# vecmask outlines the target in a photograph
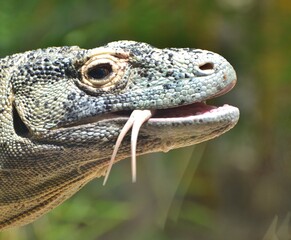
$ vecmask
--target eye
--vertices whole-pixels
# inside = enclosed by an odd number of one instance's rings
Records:
[[[101,80],[109,76],[112,72],[112,68],[111,64],[107,63],[103,64],[99,64],[95,66],[88,69],[87,76],[92,79],[97,80]]]
[[[128,59],[124,57],[122,58],[123,55],[117,55],[113,53],[109,53],[106,49],[106,51],[102,48],[93,54],[83,65],[80,70],[81,74],[80,83],[84,88],[90,89],[90,91],[95,91],[95,89],[101,89],[105,91],[109,90],[115,87],[117,83],[121,80],[124,74],[126,68]]]

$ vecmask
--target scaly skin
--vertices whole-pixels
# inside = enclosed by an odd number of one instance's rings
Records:
[[[128,41],[120,41],[107,44],[100,48],[87,50],[76,47],[57,47],[31,51],[6,57],[0,60],[0,125],[1,129],[0,138],[1,151],[0,156],[0,229],[27,224],[59,205],[92,179],[104,175],[118,135],[133,110],[155,110],[153,116],[141,127],[137,148],[137,154],[162,151],[199,143],[218,136],[232,128],[237,123],[239,116],[239,109],[227,105],[217,108],[205,105],[203,101],[224,94],[232,88],[236,81],[235,71],[225,59],[217,54],[203,50],[170,48],[161,50],[144,43]],[[116,161],[126,158],[130,155],[130,137],[126,136],[118,152]]]

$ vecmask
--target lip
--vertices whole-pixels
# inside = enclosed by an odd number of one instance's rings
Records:
[[[218,107],[213,106],[202,103],[195,103],[190,105],[189,105],[172,109],[161,110],[156,113],[153,117],[148,120],[148,125],[174,125],[172,124],[178,125],[182,125],[194,123],[203,124],[210,122],[228,121],[236,122],[239,118],[239,109],[233,106],[226,104],[222,106]],[[172,113],[167,114],[170,110],[174,111],[179,109],[179,111]]]
[[[211,98],[216,98],[220,96],[224,95],[233,89],[236,84],[237,80],[235,75],[233,79],[224,89],[223,89],[214,95],[209,98],[213,99]],[[225,77],[226,79],[226,76]]]

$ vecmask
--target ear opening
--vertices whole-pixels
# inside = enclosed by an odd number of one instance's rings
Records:
[[[27,137],[29,133],[29,130],[25,124],[22,120],[14,104],[13,105],[13,123],[14,129],[16,134],[22,137]]]

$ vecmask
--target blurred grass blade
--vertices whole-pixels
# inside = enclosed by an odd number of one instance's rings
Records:
[[[263,239],[264,240],[281,240],[277,237],[276,233],[276,231],[278,220],[278,216],[275,216],[275,217],[267,231]]]

